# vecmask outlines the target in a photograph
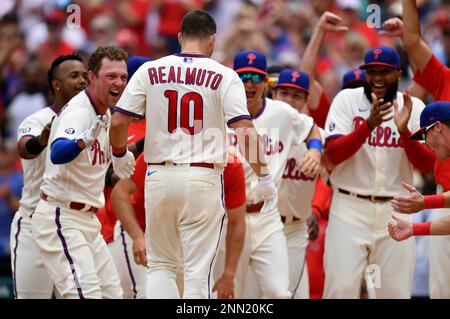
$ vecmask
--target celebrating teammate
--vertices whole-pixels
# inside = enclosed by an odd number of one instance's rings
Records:
[[[221,227],[225,213],[222,200],[222,172],[227,160],[227,137],[224,124],[236,130],[245,149],[246,158],[259,177],[258,195],[270,203],[276,201],[276,190],[261,153],[257,136],[245,105],[245,95],[243,86],[237,75],[231,70],[210,59],[214,47],[216,23],[206,11],[196,10],[185,15],[181,24],[181,32],[178,37],[182,50],[181,54],[168,56],[141,66],[132,78],[117,105],[116,112],[112,117],[111,135],[114,169],[118,172],[133,166],[132,155],[126,149],[127,128],[133,117],[142,118],[145,113],[147,128],[144,148],[145,160],[148,165],[145,194],[147,254],[149,269],[147,279],[147,298],[176,298],[180,296],[175,281],[176,274],[182,264],[184,272],[184,298],[208,298],[211,293],[209,278],[220,236]],[[123,171],[122,177],[128,177],[132,173]]]
[[[88,63],[88,77],[89,83],[86,89],[72,98],[54,121],[49,139],[50,147],[47,151],[47,156],[44,179],[41,188],[41,199],[33,215],[31,225],[33,236],[40,251],[44,264],[52,279],[59,296],[63,298],[122,298],[122,291],[117,273],[108,248],[100,233],[100,224],[95,216],[98,209],[104,205],[103,193],[105,174],[111,158],[108,130],[111,106],[115,105],[126,84],[127,75],[126,64],[127,55],[123,50],[113,47],[99,47],[90,57]]]
[[[424,106],[422,102],[405,94],[397,92],[398,81],[400,76],[400,58],[396,51],[388,47],[374,47],[365,54],[365,64],[360,68],[366,70],[366,78],[363,88],[341,90],[333,101],[327,120],[326,129],[328,136],[327,150],[330,161],[336,165],[330,178],[334,191],[331,207],[325,247],[325,298],[359,298],[361,286],[367,267],[372,264],[379,264],[380,285],[375,287],[376,298],[407,298],[411,297],[415,246],[412,240],[396,243],[390,239],[386,227],[391,216],[389,203],[393,196],[401,194],[405,191],[397,184],[403,180],[412,182],[412,164],[419,168],[423,162],[415,156],[423,146],[416,141],[407,140],[410,133],[419,127],[419,115]]]
[[[446,67],[433,53],[431,49],[421,36],[419,15],[416,0],[403,0],[403,18],[404,22],[397,18],[387,20],[383,25],[386,35],[395,36],[399,36],[402,40],[406,49],[412,67],[414,72],[414,81],[431,93],[435,101],[450,101],[450,68]],[[429,253],[430,269],[430,298],[450,298],[450,285],[442,285],[442,281],[450,282],[450,274],[448,271],[448,261],[450,258],[450,236],[437,236],[430,239]],[[436,193],[439,194],[450,190],[450,159],[444,160],[437,159],[434,168],[435,183],[437,184]],[[436,209],[433,213],[433,218],[439,218],[443,216],[450,216],[450,209]]]
[[[322,143],[319,131],[310,117],[300,114],[286,103],[265,98],[263,94],[267,85],[266,60],[264,55],[258,51],[241,51],[234,58],[234,68],[245,86],[247,106],[260,136],[265,142],[265,152],[270,170],[274,176],[275,185],[279,186],[288,154],[294,145],[309,141],[309,149],[301,159],[299,157],[300,172],[306,176],[314,179],[319,169]],[[249,294],[255,294],[254,289],[246,287],[248,292],[243,293],[249,265],[257,277],[264,298],[288,298],[292,295],[289,290],[289,268],[286,238],[283,232],[283,227],[277,206],[263,205],[263,202],[254,201],[254,187],[256,179],[249,166],[244,163],[246,175],[247,193],[247,229],[246,236],[252,240],[246,240],[240,262],[239,271],[240,290],[243,297],[249,297]],[[300,74],[295,74],[292,78],[296,78]]]
[[[43,180],[46,156],[45,149],[48,142],[52,120],[69,100],[85,88],[87,81],[87,72],[80,57],[75,54],[61,56],[54,60],[48,72],[48,86],[54,97],[54,103],[50,106],[43,109],[27,117],[20,125],[18,129],[18,150],[22,160],[22,166],[24,173],[24,185],[18,211],[15,215],[11,227],[11,236],[10,243],[12,255],[11,262],[15,298],[50,299],[53,291],[53,282],[49,276],[40,256],[38,248],[31,235],[31,217],[39,201],[39,190]]]

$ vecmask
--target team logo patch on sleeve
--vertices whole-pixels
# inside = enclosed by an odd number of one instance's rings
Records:
[[[23,134],[30,132],[31,128],[29,127],[24,128],[20,129],[20,133]]]
[[[75,132],[76,131],[72,128],[67,128],[65,131],[65,133],[70,134],[74,134]]]
[[[335,123],[334,122],[330,122],[329,125],[329,130],[330,132],[334,130],[335,128]]]

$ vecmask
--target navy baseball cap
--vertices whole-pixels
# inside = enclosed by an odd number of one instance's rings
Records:
[[[285,69],[280,73],[276,87],[290,87],[294,88],[299,89],[309,94],[309,77],[307,73],[298,70],[292,69]]]
[[[351,87],[356,87],[351,85],[355,85],[360,82],[362,87],[362,82],[364,81],[365,77],[365,70],[358,69],[354,69],[344,74],[342,82],[342,89],[348,88]]]
[[[137,70],[140,66],[146,62],[151,61],[151,59],[147,57],[143,56],[132,56],[128,58],[127,63],[128,81],[130,80],[132,76]]]
[[[393,48],[385,46],[379,46],[373,48],[366,52],[364,59],[364,64],[359,67],[361,69],[365,69],[371,66],[388,66],[393,68],[400,69],[400,56]]]
[[[422,111],[420,118],[420,129],[413,133],[409,138],[413,140],[423,140],[423,134],[438,122],[442,122],[445,121],[450,120],[450,102],[440,101],[436,101],[427,105]]]
[[[267,65],[266,59],[263,53],[257,51],[251,50],[249,51],[242,51],[236,54],[234,61],[233,68],[237,73],[250,72],[261,74],[266,76],[268,75],[266,71]]]

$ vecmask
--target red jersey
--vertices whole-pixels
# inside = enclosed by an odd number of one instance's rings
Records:
[[[327,96],[323,90],[322,93],[317,109],[313,110],[308,108],[308,110],[311,116],[314,120],[314,121],[319,127],[324,128],[326,120],[331,104]]]
[[[433,55],[425,68],[423,72],[417,71],[414,75],[414,80],[432,94],[435,101],[450,101],[450,69],[444,65]],[[435,182],[443,187],[444,191],[450,190],[450,159],[443,161],[436,159],[435,166]]]

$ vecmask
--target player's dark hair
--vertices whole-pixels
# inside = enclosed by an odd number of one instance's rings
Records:
[[[108,46],[106,47],[99,47],[93,52],[89,58],[88,63],[88,71],[92,71],[97,77],[99,71],[101,67],[101,63],[102,59],[106,57],[110,60],[115,61],[123,61],[127,62],[128,56],[127,52],[120,48],[113,46]]]
[[[181,33],[183,37],[192,38],[206,38],[216,33],[216,24],[214,20],[210,14],[205,11],[201,10],[193,10],[186,14],[183,18],[181,24]]]
[[[56,93],[52,84],[52,80],[54,80],[55,76],[56,75],[60,65],[64,62],[66,61],[73,60],[83,63],[82,59],[78,54],[74,53],[72,54],[66,55],[62,55],[58,57],[53,61],[49,70],[48,71],[47,75],[48,87],[52,94]]]

